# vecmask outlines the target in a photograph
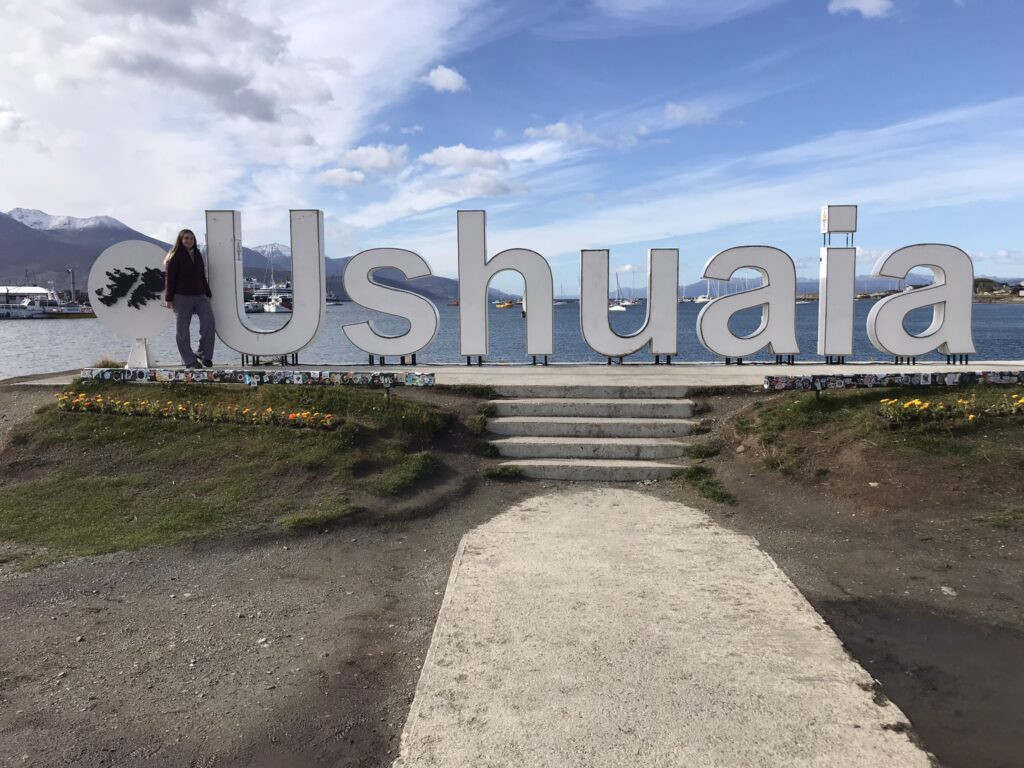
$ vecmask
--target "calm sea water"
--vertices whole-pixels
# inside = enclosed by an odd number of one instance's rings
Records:
[[[90,366],[104,356],[125,360],[132,343],[111,334],[96,320],[0,320],[0,379]],[[365,364],[368,356],[351,345],[341,330],[343,325],[371,319],[382,333],[397,334],[409,327],[403,319],[374,313],[350,303],[328,307],[325,328],[312,346],[299,353],[300,364]],[[974,335],[978,360],[1024,360],[1024,304],[975,304],[974,309]],[[489,313],[490,352],[485,359],[490,362],[527,363],[530,359],[525,353],[525,322],[518,309],[497,309],[492,306]],[[551,362],[601,362],[605,360],[586,347],[580,331],[578,304],[554,306],[555,352]],[[463,363],[459,353],[459,309],[440,305],[441,324],[435,340],[418,355],[418,364]],[[698,343],[695,330],[700,305],[679,304],[678,361],[720,361]],[[797,305],[797,335],[802,353],[797,360],[816,361],[817,303]],[[888,359],[870,345],[864,329],[871,301],[857,301],[853,360],[881,360]],[[150,350],[159,362],[179,365],[172,328],[150,342]],[[611,313],[613,329],[622,334],[636,331],[644,321],[644,306],[635,306],[622,313]],[[738,333],[751,333],[759,323],[759,310],[734,315],[732,329]],[[273,329],[288,321],[288,315],[267,314],[248,316],[254,328]],[[930,320],[930,310],[919,310],[908,317],[908,331],[923,332]],[[240,356],[218,342],[214,362],[225,364],[240,364]],[[627,359],[636,362],[652,362],[651,356],[640,352]],[[762,353],[750,359],[769,360],[769,355]],[[193,326],[193,340],[198,339],[198,323]],[[921,359],[944,359],[937,353]]]

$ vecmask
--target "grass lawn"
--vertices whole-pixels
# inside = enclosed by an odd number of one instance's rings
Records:
[[[51,406],[15,431],[0,458],[0,538],[48,547],[58,557],[64,554],[92,554],[157,545],[281,524],[288,527],[323,526],[383,498],[404,495],[436,478],[442,465],[430,448],[442,441],[454,422],[448,414],[427,403],[385,397],[383,391],[351,387],[271,386],[254,389],[230,385],[130,385],[90,381],[75,385],[69,391],[125,400],[149,398],[177,404],[187,402],[286,411],[318,411],[334,414],[338,427],[329,431],[279,426],[182,421],[152,417],[63,412]]]
[[[759,443],[767,466],[785,473],[791,473],[807,458],[803,436],[835,434],[837,439],[854,437],[869,440],[881,450],[906,452],[910,455],[980,460],[992,438],[1018,441],[1024,431],[1024,409],[1013,409],[1013,404],[1024,392],[1020,387],[973,385],[964,387],[942,388],[938,387],[828,391],[817,397],[812,393],[791,394],[773,403],[756,403],[753,416],[740,417],[733,423],[738,436],[754,436]]]

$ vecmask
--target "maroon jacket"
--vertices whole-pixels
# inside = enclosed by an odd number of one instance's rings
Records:
[[[197,247],[191,253],[182,249],[179,250],[166,266],[165,301],[171,303],[176,294],[197,296],[205,294],[208,298],[212,296],[207,279],[202,255]]]

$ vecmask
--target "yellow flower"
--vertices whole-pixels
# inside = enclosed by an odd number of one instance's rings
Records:
[[[975,420],[976,416],[974,414],[970,414],[969,416],[968,414],[968,421],[972,421]]]

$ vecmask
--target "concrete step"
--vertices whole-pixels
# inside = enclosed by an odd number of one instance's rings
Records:
[[[578,459],[523,459],[501,463],[504,466],[515,466],[520,468],[526,477],[537,479],[581,481],[632,482],[646,480],[661,480],[670,478],[682,466],[674,464],[650,461],[599,459],[582,460]]]
[[[615,418],[552,416],[510,416],[488,418],[486,427],[492,434],[519,436],[649,438],[657,437],[677,437],[687,435],[699,422],[690,419],[650,418]]]
[[[668,438],[613,438],[591,437],[524,437],[520,436],[500,439],[491,441],[501,456],[511,458],[612,459],[632,459],[651,460],[679,458],[684,455],[687,443]]]
[[[686,399],[669,399],[633,398],[629,399],[572,397],[568,398],[526,398],[489,401],[497,416],[557,416],[643,418],[688,418],[694,415],[694,402]]]
[[[682,398],[688,396],[688,386],[669,384],[593,384],[580,382],[559,384],[519,383],[502,383],[493,385],[493,389],[502,397],[519,398],[621,398],[627,399],[638,398]],[[620,379],[628,379],[620,374]]]

